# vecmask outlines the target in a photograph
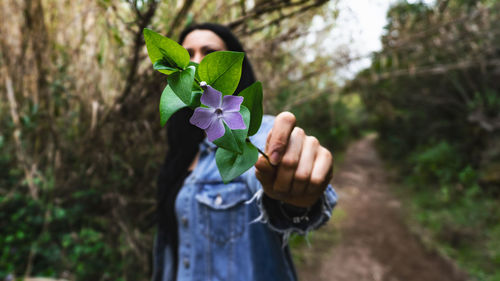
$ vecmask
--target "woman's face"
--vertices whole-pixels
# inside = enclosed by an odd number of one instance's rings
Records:
[[[182,45],[189,53],[192,62],[200,63],[203,58],[208,54],[215,51],[220,51],[227,50],[226,46],[223,40],[217,35],[213,31],[207,30],[198,29],[192,31],[187,35],[182,43]]]

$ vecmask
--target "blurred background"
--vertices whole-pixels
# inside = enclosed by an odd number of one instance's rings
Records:
[[[28,279],[35,277],[69,280],[150,280],[153,243],[156,179],[167,148],[164,129],[160,127],[158,103],[167,79],[153,70],[143,42],[142,29],[147,27],[175,39],[183,28],[193,22],[216,22],[229,25],[244,44],[259,79],[263,84],[265,113],[276,114],[287,109],[297,115],[298,124],[335,153],[336,169],[334,182],[342,198],[331,222],[323,230],[312,233],[307,241],[302,237],[292,237],[292,248],[301,280],[500,280],[500,3],[496,0],[438,0],[432,1],[334,0],[198,0],[0,0],[0,280]]]

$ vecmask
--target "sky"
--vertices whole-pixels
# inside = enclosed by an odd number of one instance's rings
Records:
[[[332,9],[336,7],[340,10],[339,15],[336,21],[336,26],[327,36],[321,36],[322,49],[329,52],[335,52],[340,47],[344,46],[348,48],[352,55],[363,57],[363,59],[358,60],[341,69],[338,74],[340,80],[351,79],[359,71],[369,66],[370,62],[369,53],[380,50],[381,46],[380,38],[383,33],[386,22],[386,14],[390,6],[400,0],[339,0],[337,6],[333,0],[330,4]],[[312,30],[320,30],[326,23],[319,15],[313,19]],[[422,0],[427,4],[433,4],[436,0]],[[312,35],[309,41],[315,41],[319,39]],[[407,0],[411,3],[420,2],[419,0]],[[311,56],[310,59],[315,59]]]

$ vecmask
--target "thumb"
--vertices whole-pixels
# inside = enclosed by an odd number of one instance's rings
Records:
[[[292,113],[288,112],[283,112],[276,116],[272,130],[268,137],[266,144],[266,153],[268,153],[270,160],[273,165],[278,165],[286,151],[288,145],[289,139],[294,128],[296,123],[296,118]]]
[[[276,175],[276,168],[272,166],[269,162],[264,156],[260,155],[255,165],[256,171],[255,169],[257,179],[259,180],[264,187],[269,186],[273,186]]]

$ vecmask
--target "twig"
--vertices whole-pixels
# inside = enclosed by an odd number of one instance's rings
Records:
[[[30,250],[29,254],[26,268],[24,274],[24,279],[27,279],[31,272],[32,271],[34,258],[37,252],[39,242],[44,233],[46,233],[48,229],[49,221],[51,209],[49,206],[45,211],[44,215],[44,219],[43,223],[42,230],[35,241],[31,244]]]
[[[181,20],[182,20],[189,11],[194,2],[194,0],[185,0],[183,5],[172,22],[169,29],[167,33],[167,37],[173,37],[171,36],[175,33],[174,32],[180,25]]]
[[[17,103],[15,97],[11,79],[6,70],[2,71],[5,76],[6,88],[7,96],[10,108],[11,115],[15,128],[13,136],[16,146],[16,150],[18,159],[22,164],[24,169],[25,175],[30,192],[30,194],[35,200],[38,199],[38,191],[34,183],[32,175],[32,171],[28,168],[26,156],[23,149],[20,138],[21,134],[21,125],[18,113],[17,112]]]
[[[132,91],[132,87],[134,86],[136,81],[135,77],[137,73],[141,52],[144,45],[143,34],[143,29],[149,25],[156,11],[158,2],[152,1],[149,5],[147,11],[143,14],[137,10],[136,13],[138,18],[138,28],[135,34],[133,34],[134,38],[134,42],[133,46],[132,57],[129,63],[130,67],[129,66],[126,82],[126,84],[122,93],[116,100],[115,105],[122,104],[126,101]],[[133,7],[137,8],[135,7],[136,1],[134,1]]]
[[[277,167],[277,165],[272,164],[267,154],[261,150],[256,146],[255,146],[260,154],[265,158],[272,167]],[[251,142],[249,138],[248,139],[247,137],[246,142],[252,143]]]
[[[301,8],[287,14],[281,14],[279,17],[265,23],[260,26],[253,29],[244,33],[247,36],[260,31],[272,25],[277,25],[282,21],[288,18],[291,18],[295,16],[306,12],[311,9],[317,7],[319,7],[328,1],[321,0],[314,3],[313,4],[301,7]]]
[[[248,20],[253,18],[254,19],[259,18],[261,15],[268,14],[277,10],[290,7],[299,6],[308,2],[308,0],[302,0],[297,2],[278,2],[277,4],[269,3],[269,5],[265,4],[261,6],[257,5],[248,13],[237,19],[227,24],[228,28],[234,29],[244,23]]]
[[[276,167],[277,165],[272,164],[267,154],[262,151],[257,147],[256,147],[258,151],[268,162],[271,166]]]

